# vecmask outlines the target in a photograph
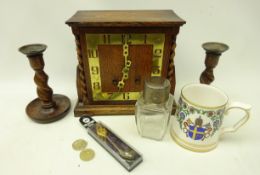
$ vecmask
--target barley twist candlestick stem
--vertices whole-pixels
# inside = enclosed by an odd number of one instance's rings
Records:
[[[35,72],[34,80],[37,86],[37,91],[38,97],[29,103],[26,108],[26,112],[29,117],[35,121],[41,123],[47,123],[55,121],[65,116],[68,112],[70,108],[70,101],[67,96],[56,94],[53,95],[53,91],[48,85],[48,75],[43,71],[44,67],[43,52],[46,50],[47,46],[43,44],[33,44],[29,45],[26,45],[19,48],[19,51],[26,55],[28,58],[31,66]]]
[[[206,68],[202,73],[200,77],[200,83],[206,84],[210,84],[214,81],[215,77],[214,78],[213,70],[217,65],[220,57],[222,53],[229,49],[229,48],[226,44],[214,42],[207,42],[209,43],[204,43],[202,46],[206,52],[205,64]]]

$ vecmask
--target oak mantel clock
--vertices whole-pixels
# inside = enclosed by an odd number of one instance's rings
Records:
[[[118,114],[134,114],[134,105],[139,95],[143,88],[145,78],[151,76],[161,76],[169,79],[171,83],[171,93],[174,93],[175,85],[175,75],[173,58],[175,54],[176,39],[180,26],[186,23],[171,10],[131,10],[129,11],[79,11],[66,22],[71,27],[76,39],[77,54],[78,58],[77,75],[77,80],[78,102],[74,111],[76,116],[84,114],[95,115]]]

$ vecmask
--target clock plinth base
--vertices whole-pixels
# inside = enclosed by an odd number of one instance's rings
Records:
[[[135,105],[97,105],[82,105],[78,103],[77,102],[75,109],[74,108],[74,113],[75,117],[79,117],[83,115],[95,116],[98,115],[134,115],[135,113]],[[174,115],[176,110],[176,105],[173,106],[172,114]]]
[[[70,106],[70,101],[67,96],[61,95],[56,94],[54,95],[53,96],[53,100],[56,104],[55,107],[50,108],[46,109],[42,108],[42,103],[40,99],[38,98],[35,99],[28,104],[26,108],[26,112],[29,118],[39,123],[49,123],[55,121],[56,121],[62,118],[69,112]]]
[[[74,110],[75,117],[78,117],[84,114],[92,116],[97,115],[133,115],[135,112],[135,106],[133,105],[123,105],[125,106],[119,105],[85,105],[83,106],[78,103],[77,104]]]

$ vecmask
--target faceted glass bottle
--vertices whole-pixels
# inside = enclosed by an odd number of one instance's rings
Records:
[[[136,103],[135,110],[135,117],[138,131],[141,136],[157,140],[162,140],[166,132],[169,122],[172,110],[174,99],[173,95],[170,94],[170,84],[169,80],[159,77],[153,77],[146,80],[145,83],[144,91],[139,98]]]

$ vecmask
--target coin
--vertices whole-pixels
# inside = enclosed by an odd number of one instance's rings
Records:
[[[95,155],[95,152],[91,149],[86,149],[80,152],[80,159],[84,161],[89,161],[93,159]]]
[[[74,141],[72,144],[73,149],[79,151],[80,150],[84,150],[86,148],[87,144],[87,142],[86,141],[82,139],[77,139],[79,140]]]

